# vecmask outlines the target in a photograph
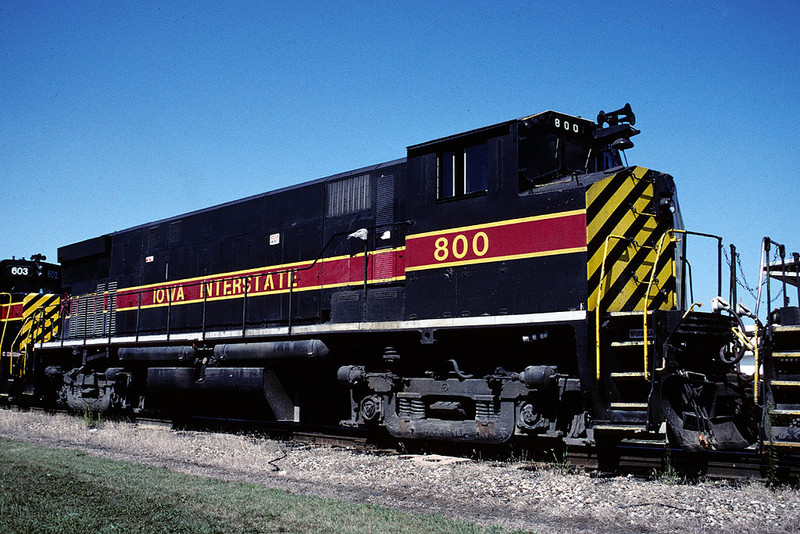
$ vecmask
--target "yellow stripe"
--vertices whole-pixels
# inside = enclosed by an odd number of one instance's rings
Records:
[[[648,251],[644,258],[637,260],[637,266],[631,263],[635,255],[641,252],[641,247],[653,247],[658,227],[657,219],[646,213],[652,204],[654,196],[654,185],[648,182],[642,193],[632,199],[633,206],[624,206],[628,198],[648,172],[646,168],[636,167],[631,176],[625,178],[609,196],[607,189],[619,176],[615,175],[594,184],[586,190],[587,209],[597,208],[597,214],[587,222],[587,244],[591,242],[611,220],[613,226],[602,231],[632,239],[635,243],[622,243],[618,240],[609,243],[609,254],[620,251],[622,247],[626,247],[614,262],[604,257],[605,247],[601,245],[590,251],[591,256],[588,260],[587,275],[589,279],[596,278],[602,270],[605,261],[604,277],[601,282],[605,299],[610,288],[621,283],[621,289],[603,311],[618,311],[631,308],[638,311],[657,294],[658,289],[675,276],[674,259],[670,258],[656,274],[658,281],[652,289],[651,295],[634,302],[629,301],[636,292],[641,291],[641,285],[649,282],[654,264],[658,260],[655,250]],[[600,285],[589,288],[589,309],[593,310],[596,306]],[[660,305],[661,310],[675,307],[675,292],[671,290],[664,303]],[[609,197],[601,207],[594,204],[603,196]],[[635,235],[630,235],[634,225],[642,225]],[[626,208],[620,216],[620,207]],[[666,249],[662,254],[670,251]]]
[[[652,259],[655,253],[649,253],[643,262],[635,266],[635,277],[631,276],[626,281],[622,289],[608,305],[608,310],[621,310],[639,286],[647,284],[652,268]],[[641,311],[642,307],[637,305],[632,309],[635,311]],[[621,273],[618,278],[621,278],[627,272]],[[631,268],[631,264],[625,265]]]
[[[492,222],[461,227],[445,229],[410,235],[406,237],[406,241],[421,238],[438,235],[444,235],[452,233],[464,232],[479,229],[484,229],[530,222],[568,217],[586,213],[585,209],[574,210],[536,216]]]
[[[610,233],[616,235],[627,235],[628,231],[636,222],[639,216],[629,209],[621,220],[620,219]],[[597,218],[591,222],[592,226],[589,230],[589,233],[586,237],[590,239],[595,235],[602,225],[606,223],[607,218],[616,207],[616,204],[612,207],[609,202],[606,206],[610,207],[608,214],[605,214],[605,209],[601,211]],[[636,236],[631,236],[640,246],[647,240],[655,229],[655,225],[651,217],[648,217],[649,220],[637,234]],[[603,251],[601,246],[595,252],[589,262],[590,271],[598,270],[601,266]],[[636,201],[633,207],[640,213],[646,209],[652,198],[642,195]],[[621,199],[617,199],[618,202],[624,199],[624,194]],[[651,186],[648,190],[653,191]],[[625,195],[629,192],[625,191]]]
[[[443,263],[441,262],[433,263],[406,268],[406,272],[423,270],[440,267],[449,267],[497,262],[515,260],[550,256],[575,253],[586,251],[586,247],[580,247],[561,249],[514,255],[492,257]]]
[[[175,286],[213,279],[214,280],[226,278],[244,277],[253,274],[259,274],[265,271],[272,271],[289,270],[296,267],[307,266],[312,264],[314,260],[307,260],[305,261],[260,267],[237,271],[213,274],[196,277],[156,283],[138,286],[125,287],[117,289],[117,294],[123,294],[153,288]],[[324,258],[317,261],[317,264],[322,264],[349,259],[352,257],[363,257],[364,253],[362,252],[352,256],[348,254],[334,257]],[[381,249],[369,252],[370,256],[381,254],[388,254],[406,251],[404,246],[388,249]],[[86,295],[95,295],[95,293],[90,293]]]
[[[620,310],[640,284],[646,284],[649,280],[652,270],[656,251],[651,249],[644,258],[639,265],[635,265],[635,278],[630,275],[631,265],[630,261],[624,263],[624,254],[622,260],[612,265],[606,265],[606,276],[607,284],[604,289],[604,293],[623,276],[630,276],[622,290],[608,306],[608,310]],[[644,243],[651,239],[654,228],[648,228],[649,221],[645,226],[634,238],[639,247],[632,245],[628,253],[632,256],[640,251]],[[642,310],[641,306],[637,303],[633,310]],[[614,266],[619,267],[615,272]]]
[[[653,228],[648,228],[649,221],[635,236],[631,236],[639,246],[632,243],[626,244],[627,250],[617,262],[606,261],[605,270],[605,279],[599,282],[604,283],[604,294],[622,276],[628,275],[630,268],[629,263],[625,261],[626,254],[632,256],[638,252],[640,248],[652,235]],[[635,222],[637,217],[629,212],[612,231],[612,235],[627,235],[630,228]],[[604,251],[604,247],[600,247],[593,256],[592,260],[589,265],[589,278],[597,272],[601,271]],[[595,287],[591,289],[590,302],[596,304],[599,287]],[[637,270],[637,275],[641,281],[641,276],[649,275],[649,271],[643,273],[639,266]],[[653,252],[646,257],[644,261],[648,261],[651,268]],[[635,290],[635,282],[634,287],[624,292],[627,298],[631,291]],[[612,306],[608,310],[615,311],[616,307]],[[619,243],[610,243],[610,245],[615,244],[620,247]]]
[[[134,311],[138,309],[142,310],[161,307],[186,305],[187,304],[201,304],[205,299],[198,299],[163,303],[119,308],[115,311],[120,312]],[[354,286],[363,287],[363,280],[342,283],[311,286],[293,289],[291,293],[297,293],[315,290]],[[291,291],[288,289],[274,290],[263,292],[251,292],[247,294],[248,298],[283,294],[287,294]],[[244,298],[244,293],[226,295],[206,298],[204,302],[213,302],[240,298]],[[406,280],[404,275],[399,277],[373,280],[368,281],[369,285],[380,283],[386,283]],[[108,313],[104,309],[104,313]]]
[[[670,261],[666,262],[661,271],[656,273],[656,277],[660,283],[657,289],[659,291],[665,281],[670,279],[674,274],[674,260],[670,259]],[[668,310],[673,309],[676,305],[675,301],[676,295],[674,290],[671,290],[659,309]],[[654,291],[650,297],[651,301],[655,296],[656,291]]]
[[[34,343],[49,341],[55,337],[58,329],[58,313],[54,313],[60,304],[60,296],[53,294],[42,294],[30,293],[23,298],[23,323],[18,336],[18,348],[19,352],[25,352],[28,346]]]
[[[635,180],[629,176],[622,184],[601,209],[593,220],[587,222],[587,232],[589,236],[594,236],[623,199],[633,188],[635,184]],[[616,174],[612,176],[594,184],[587,190],[587,206],[592,206],[608,187],[611,187],[611,183],[616,179]]]

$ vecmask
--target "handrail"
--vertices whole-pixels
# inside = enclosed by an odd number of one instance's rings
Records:
[[[761,288],[764,283],[763,276],[766,269],[766,285],[767,291],[766,300],[767,310],[766,321],[768,324],[771,320],[772,305],[771,296],[771,286],[770,281],[771,277],[769,257],[771,250],[771,245],[776,245],[781,261],[781,268],[782,292],[784,300],[784,306],[788,306],[788,296],[786,290],[785,250],[786,246],[766,236],[762,239],[761,263],[762,261],[759,285],[759,289],[755,315],[758,316],[761,297]],[[798,297],[800,299],[800,291]]]
[[[672,229],[667,232],[679,233],[687,236],[692,235],[717,240],[717,295],[722,295],[722,267],[723,245],[723,238],[717,235],[699,232],[690,231],[683,229]],[[682,303],[685,307],[686,303],[685,295],[682,295]],[[686,261],[685,254],[685,249],[683,261]],[[687,242],[685,239],[684,244]]]
[[[644,374],[645,380],[649,380],[649,365],[648,342],[648,324],[647,315],[651,293],[659,260],[661,255],[664,239],[674,231],[674,229],[670,229],[662,234],[656,248],[656,252],[647,287],[643,302],[643,356]],[[671,235],[669,238],[672,243],[673,238]]]
[[[785,261],[786,253],[785,245],[765,236],[762,240],[762,249],[760,255],[760,262],[759,285],[754,318],[755,328],[754,332],[755,346],[753,350],[754,354],[754,402],[758,402],[759,383],[761,379],[759,369],[761,362],[761,355],[758,349],[758,315],[761,302],[761,290],[765,283],[767,288],[766,301],[767,310],[765,324],[765,328],[769,328],[772,322],[772,301],[770,281],[771,277],[771,264],[769,260],[771,245],[775,245],[781,261],[781,274],[783,301],[784,306],[789,306],[789,299],[786,289],[787,278]],[[797,273],[798,279],[798,305],[800,305],[800,269]],[[796,263],[800,257],[797,253],[792,253]],[[766,281],[764,279],[766,272]]]
[[[241,281],[244,289],[242,295],[242,331],[245,336],[246,332],[248,298],[253,296],[249,294],[248,283],[254,278],[252,272],[258,271],[258,267],[245,269],[251,274],[237,274],[219,277],[213,274],[206,275],[195,281],[187,282],[166,283],[161,287],[166,290],[167,306],[167,316],[165,322],[167,340],[171,340],[172,320],[172,308],[175,304],[172,294],[172,290],[180,287],[187,288],[202,287],[209,282],[209,277],[221,282],[237,280]],[[309,260],[300,260],[291,266],[269,271],[270,275],[288,274],[288,290],[289,294],[287,326],[289,336],[293,327],[293,306],[294,288],[297,281],[297,273],[310,270],[317,266],[321,261],[325,261],[324,255],[336,239],[352,234],[352,230],[333,234],[312,260],[306,266],[298,267]],[[117,294],[122,293],[136,299],[136,315],[135,334],[137,342],[141,334],[142,296],[151,290],[152,288],[130,291],[123,288],[117,290]],[[205,340],[207,332],[207,310],[208,294],[204,290],[202,296],[201,340]],[[374,225],[363,227],[368,230],[412,225],[414,221],[408,220],[384,224]],[[84,343],[88,337],[105,337],[101,335],[90,334],[87,328],[84,328],[83,337]],[[365,244],[365,272],[370,248]],[[80,296],[70,296],[69,302],[84,297]],[[69,336],[68,330],[63,330]],[[268,265],[265,269],[270,270]],[[109,328],[109,338],[111,333]]]
[[[9,300],[8,304],[0,305],[0,311],[5,306],[7,308],[7,312],[6,317],[3,321],[4,323],[3,328],[2,335],[0,335],[0,352],[1,352],[11,312],[11,306],[13,299],[12,294],[5,292],[0,292],[0,296],[7,296]],[[2,318],[2,310],[0,312],[0,318]]]
[[[14,346],[15,344],[20,346],[20,355],[24,354],[24,358],[22,363],[23,371],[27,363],[27,349],[30,344],[35,344],[35,332],[33,324],[36,321],[37,315],[41,315],[42,321],[44,317],[44,309],[40,308],[36,308],[28,317],[24,319],[22,324],[14,339],[9,347],[9,351],[10,355],[9,360],[9,375],[14,376],[13,364],[14,360]],[[24,353],[20,344],[20,337],[25,330],[25,326],[30,323],[31,325],[26,338],[30,338],[30,343],[26,343]],[[21,372],[17,376],[21,377],[25,374]]]
[[[717,267],[718,275],[718,282],[717,293],[720,294],[722,290],[722,262],[721,264],[723,242],[721,237],[716,235],[673,228],[668,230],[662,234],[658,243],[651,273],[644,299],[643,314],[643,334],[644,338],[643,351],[644,367],[645,379],[649,379],[649,356],[647,340],[648,336],[647,313],[653,285],[658,264],[660,258],[664,247],[664,240],[669,236],[670,241],[674,242],[675,238],[673,234],[681,234],[686,236],[693,235],[700,237],[705,237],[717,240],[718,246],[718,263]],[[701,303],[693,303],[684,315],[684,319],[691,312],[696,305],[700,307]],[[683,295],[682,300],[686,301]],[[685,257],[682,261],[686,261]]]
[[[613,234],[609,234],[604,241],[604,250],[601,265],[600,279],[598,285],[597,303],[595,309],[595,336],[596,358],[596,379],[600,381],[601,375],[601,354],[600,331],[600,311],[603,294],[603,285],[605,277],[605,265],[608,253],[608,245],[610,240],[613,239],[629,242],[629,245],[639,246],[637,242],[632,238],[625,236]]]
[[[758,320],[757,317],[754,321],[754,333],[755,345],[753,350],[754,356],[754,403],[757,404],[758,402],[759,383],[761,378],[759,368],[761,364],[758,337]]]

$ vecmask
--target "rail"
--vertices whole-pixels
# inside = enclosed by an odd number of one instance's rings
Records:
[[[604,291],[603,290],[605,279],[605,273],[606,261],[608,254],[608,246],[611,239],[628,242],[628,245],[637,248],[643,247],[632,238],[625,236],[613,234],[609,234],[605,239],[602,259],[600,277],[598,285],[597,297],[597,301],[595,309],[595,336],[596,362],[596,378],[599,382],[601,378],[601,354],[600,325],[601,305]]]
[[[91,339],[107,338],[110,343],[117,327],[112,328],[111,321],[103,320],[102,327],[98,328],[99,320],[95,319],[96,315],[109,313],[111,307],[111,299],[123,296],[135,307],[135,318],[132,332],[127,333],[138,343],[147,332],[156,327],[152,324],[145,324],[143,318],[148,307],[144,296],[153,292],[153,287],[133,291],[123,289],[113,295],[106,291],[69,298],[69,321],[81,321],[67,329],[63,329],[62,343],[69,340],[81,340],[85,342]],[[174,283],[158,287],[164,292],[166,311],[162,331],[168,343],[179,328],[182,332],[183,327],[176,327],[173,315],[173,307],[177,305],[174,296],[179,290],[186,292],[193,290],[200,295],[199,300],[201,305],[199,329],[200,333],[199,341],[205,341],[209,332],[208,311],[209,302],[217,299],[213,295],[209,296],[209,283],[233,283],[242,288],[241,299],[242,299],[240,328],[244,338],[247,333],[247,319],[248,305],[252,296],[251,288],[254,284],[254,279],[262,274],[261,273],[219,277],[212,275],[197,281]],[[313,264],[300,268],[281,269],[267,272],[271,275],[286,275],[288,282],[288,333],[291,333],[294,306],[293,299],[297,272],[314,268]],[[90,312],[82,308],[82,301],[94,301],[94,309]],[[63,325],[66,318],[63,314],[60,318]]]
[[[7,326],[10,320],[11,306],[13,299],[12,294],[5,292],[0,292],[0,297],[8,297],[8,303],[0,305],[0,317],[3,321],[3,328],[2,333],[0,336],[0,350],[1,352],[5,338]],[[3,309],[6,309],[5,316],[3,316]]]
[[[784,245],[768,237],[764,237],[762,241],[761,268],[758,296],[755,313],[757,317],[761,298],[761,291],[764,284],[763,275],[766,269],[766,287],[767,323],[770,319],[772,310],[771,286],[770,281],[771,277],[769,257],[773,244],[777,249],[777,253],[780,258],[781,268],[781,275],[783,302],[784,307],[789,305],[789,297],[786,288],[787,279],[786,270],[786,249]],[[798,302],[800,306],[800,271],[798,271]],[[800,256],[797,252],[792,255],[796,258]]]
[[[27,368],[28,349],[29,345],[33,345],[37,342],[37,338],[44,339],[44,333],[45,311],[42,307],[33,311],[28,317],[24,318],[21,326],[15,337],[9,346],[9,376],[23,377]],[[14,372],[14,362],[16,357],[17,361],[18,374]],[[15,357],[14,346],[18,346],[17,356]],[[37,318],[39,322],[38,331],[36,326]],[[26,334],[26,326],[29,327]]]
[[[723,246],[723,241],[722,237],[712,234],[691,231],[680,229],[673,229],[668,232],[684,234],[686,236],[697,236],[712,239],[717,241],[717,295],[721,295],[722,289],[722,268]],[[682,241],[682,249],[681,253],[682,263],[681,267],[682,271],[681,278],[684,282],[681,291],[681,302],[680,309],[686,309],[689,303],[686,298],[686,272],[687,266],[690,266],[687,260],[688,254],[688,238]]]
[[[654,283],[658,262],[664,249],[665,239],[669,239],[673,244],[676,240],[673,234],[681,234],[687,237],[691,235],[715,239],[718,246],[718,261],[717,270],[718,276],[717,295],[722,292],[722,258],[723,242],[720,236],[681,229],[671,229],[661,235],[656,248],[656,252],[643,303],[643,335],[644,339],[643,350],[644,367],[645,379],[649,379],[649,350],[647,341],[648,337],[648,326],[647,313]],[[682,273],[688,263],[685,256],[687,248],[686,244],[688,240],[684,237],[682,253]],[[686,309],[686,284],[684,283],[682,288],[681,303],[681,309]],[[684,318],[697,306],[701,303],[692,303],[684,314]]]
[[[604,292],[604,284],[606,276],[606,262],[608,254],[609,241],[614,240],[627,241],[629,245],[638,248],[648,248],[655,251],[655,255],[647,282],[647,286],[642,306],[643,340],[643,360],[644,376],[646,380],[650,380],[650,357],[648,343],[648,314],[652,298],[652,289],[657,280],[656,275],[660,258],[666,248],[665,241],[675,242],[674,234],[681,234],[687,237],[691,235],[713,239],[717,241],[717,290],[719,295],[722,285],[722,238],[716,235],[679,229],[670,229],[661,235],[656,247],[641,245],[632,238],[626,236],[611,234],[605,237],[595,312],[595,349],[596,379],[600,380],[602,373],[602,356],[600,334],[600,323],[601,305]],[[686,257],[687,243],[688,239],[684,238],[682,242],[682,274],[681,278],[685,281],[685,274],[688,264]],[[686,282],[681,286],[681,309],[686,309]],[[695,307],[699,303],[694,303],[687,309],[686,316]]]
[[[762,379],[760,375],[761,355],[759,349],[758,335],[759,323],[758,317],[761,300],[762,289],[766,285],[766,302],[767,310],[765,324],[767,328],[773,322],[771,286],[772,271],[769,257],[773,246],[777,247],[776,252],[780,260],[780,277],[782,285],[783,307],[789,306],[790,300],[787,291],[786,246],[766,236],[762,240],[762,245],[760,261],[760,271],[755,313],[753,314],[755,325],[754,344],[745,343],[754,352],[754,401],[758,403],[759,393],[759,384]],[[797,283],[797,290],[798,306],[800,306],[800,253],[792,252]],[[766,272],[766,280],[763,279]]]
[[[217,299],[207,291],[208,283],[236,283],[241,289],[241,326],[242,337],[247,337],[248,307],[252,298],[255,278],[264,274],[286,276],[288,287],[280,293],[288,293],[287,314],[285,321],[287,335],[291,335],[295,319],[295,287],[300,273],[314,269],[324,258],[325,254],[336,239],[354,234],[349,231],[333,234],[314,258],[308,263],[304,260],[301,267],[294,263],[291,267],[271,270],[267,267],[250,269],[244,274],[225,276],[207,275],[198,280],[170,284],[158,287],[164,291],[166,313],[162,334],[166,336],[166,342],[171,341],[176,329],[173,320],[173,308],[176,304],[175,295],[179,290],[185,291],[194,290],[196,295],[199,287],[199,298],[201,306],[199,330],[200,336],[196,341],[206,341],[209,330],[208,317],[208,303]],[[110,299],[124,295],[135,309],[136,316],[133,330],[124,334],[133,337],[138,344],[145,332],[153,331],[154,325],[143,325],[143,313],[149,305],[145,302],[144,295],[153,291],[153,286],[135,290],[118,289],[113,296],[106,290],[70,298],[65,309],[70,309],[70,321],[78,320],[81,313],[85,314],[84,320],[67,329],[62,328],[61,345],[68,341],[82,340],[84,344],[90,339],[107,338],[110,344],[113,334],[110,321],[103,320],[102,327],[98,331],[95,316],[99,313],[107,313],[111,308]],[[356,283],[362,284],[366,292],[369,256],[369,240],[365,239],[364,252],[364,280]],[[368,231],[410,225],[413,221],[401,221],[392,223],[363,227]],[[93,313],[79,309],[84,298],[88,302],[94,302]],[[63,328],[66,313],[62,313],[59,317]],[[187,327],[181,326],[179,331],[184,332]],[[259,292],[256,296],[263,296],[264,292]]]

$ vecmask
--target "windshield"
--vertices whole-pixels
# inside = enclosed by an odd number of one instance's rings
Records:
[[[596,166],[591,144],[586,140],[552,132],[542,129],[532,129],[526,137],[521,137],[519,143],[519,194],[529,194],[537,187],[563,181],[568,177],[576,173],[594,172]]]

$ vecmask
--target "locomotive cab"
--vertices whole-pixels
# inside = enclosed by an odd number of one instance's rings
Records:
[[[519,174],[518,187],[520,195],[533,194],[542,187],[567,181],[566,177],[605,171],[622,167],[621,151],[634,146],[630,138],[641,133],[632,126],[636,121],[628,103],[623,109],[607,114],[601,111],[596,124],[588,120],[548,111],[522,120],[519,126],[519,154],[518,158]],[[602,127],[604,122],[608,123],[608,127]]]

